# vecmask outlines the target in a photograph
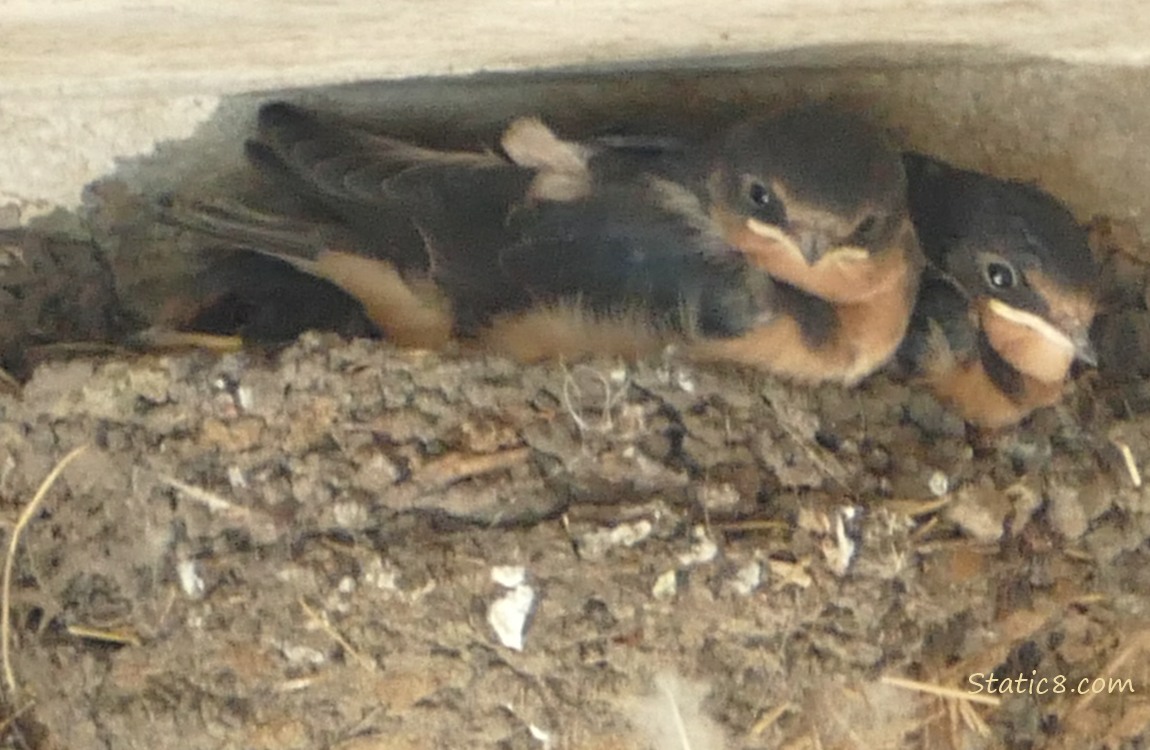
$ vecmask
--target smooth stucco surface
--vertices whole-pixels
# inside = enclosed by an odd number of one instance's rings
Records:
[[[1140,187],[1150,181],[1150,165],[1136,147],[1150,135],[1150,107],[1142,66],[1150,56],[1150,10],[1135,2],[1110,3],[868,0],[795,0],[736,4],[679,0],[608,2],[429,0],[298,2],[263,0],[236,4],[65,0],[0,2],[0,143],[0,207],[16,207],[24,220],[58,206],[78,206],[84,184],[118,170],[151,187],[232,158],[255,99],[228,99],[246,92],[483,71],[524,71],[556,67],[625,70],[612,84],[595,78],[524,85],[523,81],[455,84],[445,96],[436,86],[362,87],[336,93],[335,101],[382,111],[391,122],[437,122],[464,129],[472,122],[490,123],[514,112],[539,111],[557,120],[616,116],[622,102],[641,102],[643,114],[655,123],[664,114],[697,119],[743,107],[770,106],[781,91],[792,97],[846,97],[906,134],[909,144],[1000,174],[1037,179],[1069,200],[1081,214],[1102,210],[1141,217]],[[717,77],[634,75],[626,71],[657,69],[695,70],[717,66],[726,72]],[[155,145],[178,144],[154,157]]]

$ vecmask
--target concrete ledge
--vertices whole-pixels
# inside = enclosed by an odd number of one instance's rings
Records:
[[[161,0],[17,0],[0,5],[0,27],[5,28],[5,43],[0,49],[0,94],[66,96],[187,95],[418,76],[707,57],[749,55],[828,45],[887,44],[969,45],[998,50],[1007,55],[1042,55],[1075,62],[1140,63],[1147,59],[1150,10],[1134,0],[1095,4],[1061,0],[1014,2],[999,0],[859,0],[786,0],[736,4],[682,0],[567,0],[391,0],[384,4],[366,0],[251,0],[241,3],[184,3]]]
[[[334,106],[374,113],[400,131],[480,138],[512,114],[536,111],[570,131],[602,124],[690,122],[696,126],[792,98],[845,98],[903,132],[911,145],[999,174],[1036,179],[1087,214],[1103,210],[1142,219],[1138,188],[1150,181],[1150,159],[1134,146],[1150,139],[1150,109],[1142,63],[1150,58],[1150,11],[1131,1],[1094,6],[1055,0],[1025,3],[947,0],[909,4],[901,0],[786,0],[753,7],[689,0],[559,3],[548,1],[400,0],[382,5],[360,0],[323,3],[262,0],[232,5],[115,0],[18,0],[0,5],[0,143],[0,223],[25,222],[58,206],[78,207],[85,184],[116,171],[148,191],[234,161],[258,91],[284,90]],[[396,82],[400,78],[493,71],[523,71],[560,66],[568,72]],[[156,144],[178,144],[155,155]],[[381,83],[337,86],[370,79]]]

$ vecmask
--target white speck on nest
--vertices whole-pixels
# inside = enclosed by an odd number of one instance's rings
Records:
[[[319,650],[308,646],[296,645],[291,645],[284,643],[279,643],[279,650],[287,661],[292,664],[299,665],[311,665],[315,666],[324,664],[327,660],[323,652]]]
[[[524,647],[524,638],[527,620],[534,603],[535,593],[532,587],[525,584],[519,584],[491,604],[488,611],[488,621],[501,644],[516,651],[522,651]]]
[[[673,569],[665,572],[657,578],[652,589],[652,595],[657,599],[668,599],[674,596],[677,591],[677,571]]]
[[[825,540],[823,546],[823,552],[829,567],[834,574],[841,577],[845,575],[850,566],[857,551],[857,546],[854,540],[848,535],[844,521],[853,519],[858,510],[850,506],[840,509],[833,515],[833,527],[834,538]]]
[[[197,599],[203,596],[206,588],[206,584],[200,575],[196,561],[192,560],[182,560],[177,565],[177,573],[181,588],[188,597]]]
[[[631,523],[624,523],[609,529],[600,529],[590,532],[579,537],[579,548],[582,555],[588,559],[600,559],[611,549],[618,546],[630,548],[648,538],[653,530],[653,524],[645,518]]]
[[[551,734],[533,724],[529,724],[528,729],[533,738],[542,743],[545,748],[548,748],[552,746],[552,741]]]
[[[749,596],[758,588],[762,581],[762,565],[757,561],[753,560],[738,569],[735,576],[730,585],[733,590],[738,594],[744,596]]]
[[[693,394],[696,389],[696,385],[691,373],[684,370],[680,370],[675,373],[676,385],[683,391],[689,394]]]
[[[337,526],[347,529],[363,528],[368,522],[368,513],[366,508],[358,502],[337,502],[332,507],[332,514]]]
[[[794,563],[781,560],[768,560],[768,568],[772,577],[776,579],[771,588],[780,589],[792,586],[802,589],[810,588],[813,581],[807,570],[807,566],[805,562]]]
[[[250,411],[254,405],[254,393],[251,386],[241,386],[236,389],[236,399],[241,410],[246,411]]]
[[[365,584],[385,591],[399,591],[399,573],[389,562],[385,564],[383,560],[375,557],[364,566],[363,580]]]
[[[491,580],[496,583],[507,588],[514,588],[524,583],[526,579],[526,569],[522,566],[518,566],[509,565],[505,566],[493,566],[491,570]]]
[[[237,466],[230,466],[227,471],[227,476],[230,486],[234,489],[249,487],[244,471]]]
[[[948,493],[950,488],[948,475],[941,471],[935,471],[930,476],[928,482],[928,486],[931,493],[936,497],[942,497]]]
[[[709,562],[717,556],[718,550],[717,544],[707,534],[705,529],[700,526],[693,530],[694,541],[689,551],[678,556],[678,560],[684,567],[702,563]]]

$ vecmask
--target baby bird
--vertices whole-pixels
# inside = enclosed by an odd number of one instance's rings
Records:
[[[880,134],[850,117],[824,108],[805,108],[738,124],[708,143],[653,149],[628,141],[563,141],[536,119],[517,120],[505,131],[500,152],[440,152],[364,131],[344,121],[282,102],[262,107],[257,137],[247,144],[249,159],[273,182],[318,205],[332,220],[303,227],[295,220],[213,205],[171,208],[169,217],[343,290],[383,334],[400,345],[437,349],[453,339],[527,360],[594,353],[641,356],[679,342],[690,357],[748,364],[800,380],[854,383],[890,359],[906,328],[922,262],[905,202],[905,175],[898,155]],[[231,279],[230,288],[242,297],[243,279]],[[185,320],[206,319],[202,308]],[[277,320],[278,332],[292,327]]]
[[[1087,335],[1096,310],[1095,283],[1099,271],[1088,246],[1086,232],[1059,201],[1034,186],[959,169],[919,154],[907,153],[904,158],[909,182],[908,200],[922,246],[931,266],[925,275],[909,331],[897,358],[905,369],[925,382],[941,400],[973,425],[993,429],[1011,426],[1038,408],[1056,403],[1061,397],[1073,361],[1095,364],[1095,354]]]

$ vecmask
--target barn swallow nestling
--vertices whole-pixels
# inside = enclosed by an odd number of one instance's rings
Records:
[[[924,263],[907,207],[905,174],[898,155],[883,134],[852,117],[820,106],[788,111],[774,118],[737,125],[723,136],[705,175],[711,216],[728,242],[747,256],[750,263],[780,282],[777,295],[803,311],[754,328],[742,336],[705,342],[696,347],[697,355],[754,364],[805,381],[834,380],[851,385],[886,362],[894,354],[905,332]]]
[[[329,281],[355,299],[385,336],[402,345],[437,348],[456,336],[526,360],[589,353],[642,355],[677,341],[696,358],[742,362],[802,380],[853,383],[889,359],[905,330],[922,262],[905,205],[905,181],[900,158],[880,135],[852,119],[823,108],[807,108],[735,126],[711,143],[647,150],[630,143],[562,141],[537,120],[517,120],[503,135],[501,152],[439,152],[359,130],[343,122],[280,102],[261,108],[258,137],[247,145],[249,157],[265,174],[316,201],[337,220],[327,228],[299,230],[280,218],[201,205],[175,219],[290,264],[304,273]],[[405,218],[408,231],[396,230],[396,216]]]
[[[722,336],[745,330],[767,310],[772,281],[724,244],[667,183],[637,179],[592,186],[579,145],[562,142],[537,121],[518,121],[504,137],[504,146],[519,162],[490,152],[456,153],[432,151],[364,132],[290,105],[274,104],[261,109],[259,138],[247,144],[249,159],[277,183],[311,199],[334,215],[330,223],[302,220],[230,206],[169,204],[164,217],[255,252],[246,277],[235,256],[210,264],[196,285],[209,292],[207,304],[176,316],[180,328],[226,333],[228,320],[249,338],[270,338],[290,332],[291,324],[276,317],[283,312],[302,323],[318,321],[315,312],[303,317],[311,298],[282,305],[257,267],[272,273],[280,289],[325,286],[357,301],[366,317],[389,339],[402,346],[437,349],[456,337],[527,360],[592,352],[637,356],[657,350],[681,335]],[[260,299],[276,311],[261,310]]]
[[[1073,361],[1094,364],[1094,353],[1087,334],[1096,309],[1094,285],[1099,271],[1088,246],[1086,232],[1060,202],[1034,186],[958,169],[921,155],[907,153],[908,199],[922,245],[932,268],[926,273],[909,332],[897,358],[906,370],[924,380],[937,396],[972,424],[993,429],[1014,425],[1035,409],[1058,402]]]

